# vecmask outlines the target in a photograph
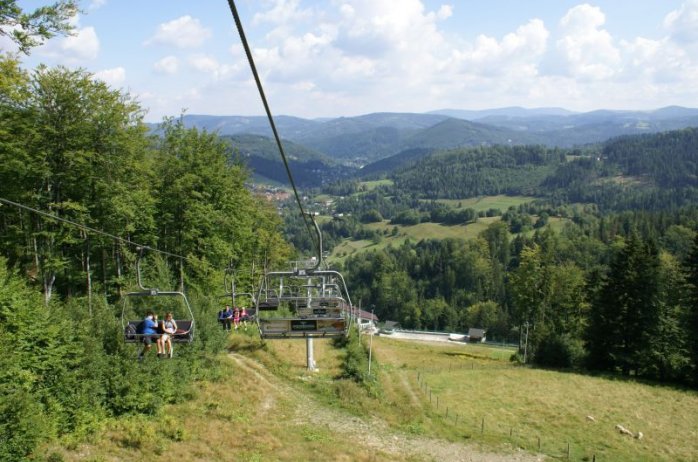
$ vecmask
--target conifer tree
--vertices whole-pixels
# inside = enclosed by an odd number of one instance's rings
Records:
[[[651,243],[644,242],[635,234],[631,234],[624,247],[615,254],[611,262],[609,272],[602,284],[592,308],[591,319],[588,333],[589,345],[589,361],[592,368],[612,370],[618,368],[626,375],[632,372],[638,373],[645,363],[644,356],[648,354],[648,341],[651,336],[656,334],[659,310],[659,296],[658,274],[659,262],[657,250]]]

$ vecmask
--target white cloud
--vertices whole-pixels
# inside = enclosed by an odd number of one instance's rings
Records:
[[[199,55],[190,57],[189,62],[192,67],[198,71],[211,74],[215,74],[219,71],[221,67],[217,60],[209,56]]]
[[[441,20],[445,20],[453,15],[453,7],[450,5],[442,5],[436,14],[437,19]]]
[[[120,86],[125,82],[126,78],[126,70],[122,67],[117,67],[115,68],[102,70],[95,73],[93,78],[103,81],[111,87],[116,87]]]
[[[494,38],[483,35],[478,36],[474,44],[463,49],[455,49],[453,53],[453,62],[460,70],[473,74],[490,76],[495,75],[514,74],[520,77],[524,75],[535,75],[537,71],[537,65],[546,51],[549,33],[542,20],[534,19],[525,24],[518,27],[516,31],[506,34],[500,42]]]
[[[156,62],[153,66],[154,70],[159,73],[170,75],[176,74],[179,69],[179,59],[174,56],[166,56]]]
[[[683,44],[694,45],[698,45],[698,0],[688,0],[682,4],[680,8],[669,13],[664,20],[664,25],[668,30],[672,39]]]
[[[690,0],[656,23],[665,26],[666,33],[648,37],[616,37],[603,9],[584,3],[573,7],[562,16],[544,21],[534,16],[522,18],[518,25],[498,35],[484,33],[469,41],[444,27],[444,21],[454,21],[461,3],[443,4],[421,0],[401,0],[397,9],[395,0],[335,0],[313,4],[309,9],[299,0],[260,0],[265,9],[254,16],[257,35],[252,51],[274,113],[312,117],[361,114],[373,111],[426,111],[442,107],[480,108],[517,105],[530,107],[560,106],[575,110],[592,110],[600,107],[638,109],[698,101],[698,58],[688,42],[694,32],[692,12],[698,11],[698,0]],[[191,74],[189,100],[182,99],[183,92],[154,101],[153,107],[175,115],[184,106],[196,113],[243,114],[263,112],[242,47],[235,40],[228,47],[229,56],[193,54],[181,59],[160,60],[161,71],[188,68],[199,72]]]
[[[202,26],[199,20],[188,15],[173,20],[159,25],[157,31],[154,36],[145,42],[146,46],[153,43],[157,44],[170,45],[179,48],[195,48],[200,46],[212,35],[210,29]]]
[[[570,9],[560,22],[563,37],[557,41],[557,48],[561,55],[562,60],[566,63],[566,70],[570,76],[583,79],[603,79],[611,77],[619,71],[618,67],[621,61],[620,55],[609,32],[601,28],[605,23],[605,16],[601,9],[587,4],[581,4]]]
[[[96,59],[100,50],[100,42],[94,27],[89,26],[82,28],[78,28],[76,34],[62,38],[56,38],[37,48],[37,53],[43,56],[67,63],[72,64],[80,63]],[[75,19],[76,24],[78,19]]]
[[[107,0],[92,0],[88,6],[88,10],[93,11],[98,9],[107,4]]]
[[[258,25],[262,23],[282,24],[292,22],[298,22],[309,18],[313,15],[310,9],[299,9],[299,0],[275,0],[273,3],[273,7],[266,11],[260,13],[256,13],[253,18],[253,25]]]

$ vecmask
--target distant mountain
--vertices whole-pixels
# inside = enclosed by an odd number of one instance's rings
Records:
[[[354,169],[340,165],[334,160],[323,154],[289,141],[284,141],[283,146],[295,183],[302,187],[314,187],[339,180],[353,175]],[[229,139],[236,155],[258,177],[265,178],[274,182],[289,185],[288,177],[276,143],[273,139],[258,135],[233,135],[223,137]]]
[[[183,117],[184,126],[188,128],[195,127],[218,133],[220,135],[251,134],[263,135],[271,137],[273,135],[267,116],[226,116],[194,115],[188,114]],[[274,122],[281,137],[290,139],[312,129],[322,123],[320,122],[296,117],[280,115],[274,117]]]
[[[291,139],[325,153],[332,157],[345,161],[349,161],[358,166],[395,154],[400,151],[401,142],[407,137],[419,131],[430,127],[448,118],[441,115],[401,113],[374,113],[350,118],[344,117],[328,121],[298,136]]]
[[[466,111],[461,118],[512,130],[537,134],[542,143],[553,146],[572,146],[600,142],[617,136],[660,132],[698,125],[698,109],[671,106],[651,111],[598,110],[584,113],[562,112],[556,113],[557,109],[536,109],[506,108],[487,111]]]
[[[296,140],[301,143],[343,161],[353,160],[356,166],[368,164],[413,148],[439,149],[475,145],[541,143],[540,137],[520,133],[513,130],[438,115],[422,114],[395,114],[381,113],[351,118],[342,118],[329,122]]]
[[[295,157],[294,162],[318,162],[328,168],[315,169],[320,177],[343,176],[353,168],[362,168],[361,174],[398,167],[401,161],[410,162],[421,154],[436,150],[472,146],[537,144],[560,147],[569,147],[598,143],[620,136],[653,133],[698,126],[698,109],[672,106],[650,111],[599,110],[583,113],[577,113],[560,108],[533,108],[510,107],[476,111],[447,109],[425,114],[401,113],[375,113],[358,116],[311,120],[289,116],[279,116],[275,118],[276,125],[290,156]],[[273,161],[277,158],[275,143],[271,141],[271,130],[266,117],[186,115],[184,119],[185,126],[201,128],[224,135],[252,135],[266,137],[266,141],[252,138],[237,138],[238,145],[248,150],[251,157]],[[385,163],[373,164],[385,158]],[[333,173],[328,170],[340,168]]]
[[[521,107],[507,107],[482,110],[470,110],[448,109],[444,109],[428,112],[432,114],[444,115],[450,117],[468,120],[477,120],[492,117],[498,117],[509,118],[513,117],[520,118],[525,118],[543,116],[567,116],[575,113],[562,108],[535,108],[529,109]]]
[[[448,118],[433,126],[416,132],[409,136],[404,137],[401,143],[402,151],[389,157],[378,160],[363,167],[357,174],[364,177],[390,172],[396,169],[405,167],[438,150],[472,146],[484,146],[497,144],[504,145],[541,144],[541,139],[533,134],[520,133],[510,130],[458,119]]]
[[[449,118],[433,126],[418,132],[407,138],[403,143],[403,149],[410,148],[421,148],[444,149],[465,146],[470,146],[500,144],[536,144],[541,143],[541,139],[535,136],[504,128],[457,119]]]
[[[404,168],[434,152],[434,149],[416,148],[412,148],[401,152],[395,155],[379,160],[364,167],[356,174],[363,178],[369,178],[373,176],[378,176],[390,172],[399,168]]]
[[[662,210],[687,205],[695,205],[698,195],[698,127],[679,130],[615,138],[600,144],[580,155],[584,151],[561,149],[542,146],[504,146],[459,148],[431,153],[416,159],[406,154],[399,168],[394,168],[388,176],[393,182],[392,190],[385,194],[398,195],[416,195],[431,199],[447,198],[458,199],[494,194],[529,195],[554,198],[569,203],[595,203],[607,210]]]
[[[245,157],[255,156],[273,160],[280,160],[280,155],[278,147],[274,139],[263,135],[241,134],[224,136],[222,137],[230,140],[232,147]],[[318,161],[330,165],[337,165],[336,161],[323,153],[310,149],[305,146],[284,139],[282,143],[287,159],[301,162],[314,161]]]

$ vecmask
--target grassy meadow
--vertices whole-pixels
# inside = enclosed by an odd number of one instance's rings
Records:
[[[442,420],[445,426],[456,427],[463,437],[491,444],[506,443],[557,458],[566,459],[569,444],[570,460],[625,461],[695,461],[698,450],[698,392],[613,378],[595,377],[563,372],[510,366],[506,359],[512,351],[481,346],[422,344],[381,338],[373,344],[384,368],[393,368],[419,376],[422,398],[428,400],[431,393],[432,412],[438,396],[438,412],[444,416],[448,407],[449,418]],[[614,428],[618,423],[636,433],[643,432],[642,440],[622,435]]]
[[[530,196],[516,196],[496,195],[494,196],[482,196],[473,198],[461,199],[439,199],[435,201],[444,204],[454,209],[461,208],[473,208],[476,212],[485,211],[492,209],[498,209],[504,212],[510,207],[515,207],[535,200],[535,198]]]
[[[374,337],[372,371],[380,378],[380,394],[370,397],[358,383],[340,377],[343,352],[327,339],[314,340],[317,373],[305,371],[305,341],[301,339],[261,341],[251,331],[230,336],[230,354],[220,356],[221,376],[184,391],[181,403],[167,407],[161,415],[120,419],[99,430],[89,442],[64,441],[44,448],[43,459],[55,461],[179,460],[268,461],[324,460],[361,461],[479,460],[491,462],[567,459],[568,443],[570,460],[586,461],[693,461],[698,453],[698,392],[630,381],[513,366],[508,360],[511,349],[453,343],[425,343]],[[617,423],[645,436],[640,440],[623,435],[614,429]]]
[[[387,230],[388,234],[383,236],[382,240],[377,243],[367,240],[356,240],[346,239],[336,246],[330,255],[334,259],[340,261],[351,255],[367,251],[381,250],[389,246],[398,247],[408,239],[415,242],[425,239],[438,239],[455,238],[468,240],[475,238],[491,224],[501,220],[501,217],[481,217],[476,222],[465,225],[446,225],[428,222],[410,226],[396,225],[392,225],[386,220],[382,222],[364,225],[369,229],[382,231]],[[567,219],[555,217],[550,217],[547,226],[557,232],[562,230]],[[398,227],[398,234],[394,236],[390,234],[394,226]],[[527,234],[532,235],[536,230],[529,230]]]
[[[480,217],[476,222],[465,225],[447,225],[429,222],[408,226],[390,224],[388,220],[365,225],[367,229],[375,230],[385,233],[382,239],[378,244],[368,240],[345,240],[332,250],[332,258],[341,261],[348,256],[366,251],[381,250],[388,246],[399,246],[408,239],[415,241],[426,239],[442,239],[451,238],[470,239],[474,238],[491,224],[501,220],[501,217]],[[497,195],[463,199],[441,199],[436,201],[454,209],[465,208],[472,208],[477,212],[493,209],[499,209],[504,212],[511,206],[518,206],[536,199],[529,196],[513,196]],[[551,217],[547,226],[556,231],[560,231],[567,220],[555,217]],[[372,182],[361,183],[369,190],[390,180],[381,180]],[[394,227],[398,228],[398,234],[394,236],[391,234]]]

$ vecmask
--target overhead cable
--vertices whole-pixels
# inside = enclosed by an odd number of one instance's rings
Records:
[[[234,0],[227,0],[234,18],[236,26],[260,95],[275,139],[292,188],[299,208],[307,229],[319,255],[321,253],[320,244],[314,238],[307,215],[303,208],[302,203],[293,178],[274,120],[262,86],[261,80],[257,71],[251,51],[244,32],[243,28]]]
[[[4,198],[0,198],[0,202],[9,205],[26,210],[44,217],[68,224],[93,233],[105,236],[128,245],[173,257],[187,260],[187,257],[154,248],[147,245],[137,243],[129,240],[86,225],[69,220],[47,212],[24,205]]]

